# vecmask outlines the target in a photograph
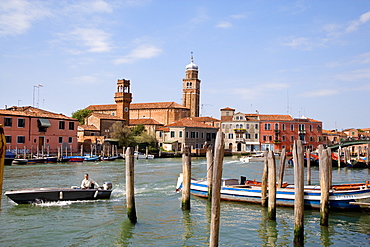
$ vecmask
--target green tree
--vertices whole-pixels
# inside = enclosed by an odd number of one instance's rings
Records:
[[[145,132],[146,130],[145,131],[145,126],[143,124],[139,124],[139,125],[132,127],[131,129],[134,136],[138,136]]]
[[[122,147],[129,147],[129,146],[133,147],[137,145],[133,134],[130,128],[124,126],[122,122],[116,121],[110,128],[110,136],[111,138],[118,139],[118,145]]]
[[[93,111],[86,109],[81,109],[79,110],[75,111],[77,112],[72,112],[72,118],[78,119],[80,124],[83,125],[84,123],[85,118]]]

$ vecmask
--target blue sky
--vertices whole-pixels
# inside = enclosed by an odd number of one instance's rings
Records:
[[[0,107],[19,105],[37,105],[41,108],[70,116],[72,112],[92,104],[112,104],[117,79],[130,79],[134,103],[175,101],[181,105],[182,80],[185,76],[185,67],[190,61],[190,54],[194,51],[194,62],[198,65],[201,82],[201,115],[220,118],[219,109],[232,106],[237,112],[250,113],[257,111],[262,114],[289,114],[295,117],[306,116],[323,122],[324,129],[370,128],[370,0],[349,0],[272,1],[248,0],[243,1],[159,0],[155,1],[143,0],[109,0],[54,1],[0,0],[0,84],[1,88]]]

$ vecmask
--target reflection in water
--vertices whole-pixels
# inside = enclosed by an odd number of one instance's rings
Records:
[[[320,229],[321,231],[320,239],[321,241],[321,245],[324,246],[329,246],[333,244],[334,243],[330,241],[329,234],[329,227],[323,226],[322,225]]]
[[[261,207],[261,212],[262,216],[260,226],[261,227],[259,230],[262,241],[266,246],[276,246],[276,242],[278,237],[278,233],[276,228],[277,224],[278,223],[274,220],[269,220],[268,217],[268,208],[266,207]]]
[[[193,225],[190,213],[190,210],[184,210],[183,213],[183,221],[184,232],[183,234],[184,244],[182,245],[186,246],[187,241],[193,237]]]
[[[132,239],[133,233],[134,227],[135,229],[135,224],[131,223],[127,218],[126,220],[122,222],[121,227],[119,238],[117,241],[117,245],[120,246],[127,246],[133,243]]]

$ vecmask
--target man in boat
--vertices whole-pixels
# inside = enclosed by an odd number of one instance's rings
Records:
[[[96,185],[98,189],[99,187],[99,186],[94,180],[90,179],[88,174],[87,173],[84,175],[84,179],[82,180],[81,187],[83,189],[94,189],[94,185]]]

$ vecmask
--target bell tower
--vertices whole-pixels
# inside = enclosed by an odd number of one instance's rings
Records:
[[[117,90],[114,96],[115,101],[117,106],[116,112],[116,116],[118,117],[126,120],[126,125],[130,124],[129,123],[130,115],[129,116],[130,109],[130,105],[132,101],[132,95],[130,92],[130,80],[121,79],[123,80],[118,79],[117,84]]]
[[[190,117],[199,117],[200,111],[199,113],[200,105],[200,85],[201,81],[198,78],[198,67],[195,63],[194,65],[193,53],[191,53],[191,57],[190,64],[189,63],[186,67],[185,75],[186,73],[185,79],[183,79],[183,86],[182,105],[185,107],[190,109]]]

